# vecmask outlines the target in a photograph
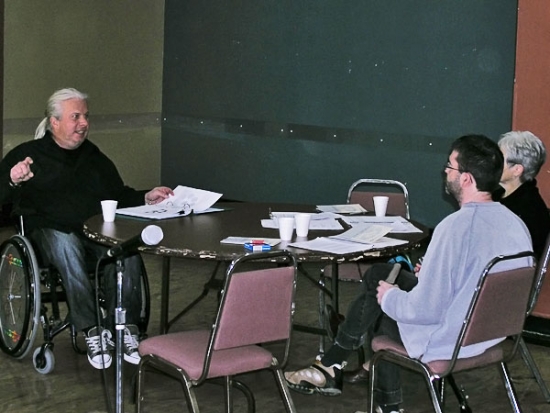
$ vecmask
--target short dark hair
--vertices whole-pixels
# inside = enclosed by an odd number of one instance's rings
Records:
[[[457,158],[458,168],[462,171],[472,174],[476,182],[476,186],[479,191],[491,193],[498,188],[503,169],[504,161],[503,155],[499,148],[498,144],[484,135],[471,134],[463,136],[454,141],[451,147],[451,152],[457,151]]]

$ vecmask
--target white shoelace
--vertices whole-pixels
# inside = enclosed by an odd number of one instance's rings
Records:
[[[124,338],[124,342],[125,346],[128,350],[135,351],[136,351],[139,345],[139,343],[136,336],[131,334],[129,330],[127,328],[125,331]]]
[[[100,336],[94,336],[90,337],[86,337],[85,340],[89,348],[92,349],[93,353],[97,353],[101,352],[100,340]]]

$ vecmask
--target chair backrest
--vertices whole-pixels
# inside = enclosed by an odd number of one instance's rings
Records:
[[[263,253],[250,253],[232,262],[227,271],[226,278],[215,323],[213,327],[207,355],[207,364],[213,351],[283,340],[287,340],[282,365],[286,363],[293,319],[297,269],[296,259],[293,254],[287,251],[274,251]],[[241,270],[244,264],[262,264],[264,268]],[[266,261],[275,263],[266,268]]]
[[[531,303],[530,314],[534,316],[543,318],[550,319],[550,278],[545,278],[550,260],[550,235],[549,233],[543,253],[538,262],[536,272],[537,272],[538,282],[535,289],[535,293],[533,295],[533,299]]]
[[[408,219],[410,218],[409,207],[409,196],[407,187],[401,182],[393,180],[371,179],[361,179],[354,182],[349,188],[347,198],[347,203],[359,204],[369,211],[374,211],[374,207],[373,196],[377,196],[381,195],[390,197],[387,208],[387,214],[390,215],[402,216]]]
[[[530,250],[516,254],[496,257],[487,264],[482,273],[470,305],[453,354],[452,361],[456,359],[461,348],[466,346],[504,337],[517,336],[516,345],[522,332],[524,323],[537,280],[535,276],[535,265],[526,265],[525,260],[534,255]],[[493,271],[498,263],[506,268],[515,268],[497,271]],[[517,260],[517,265],[516,269],[510,261]]]

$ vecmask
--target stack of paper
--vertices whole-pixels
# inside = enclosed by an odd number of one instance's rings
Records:
[[[369,212],[359,204],[341,204],[339,205],[317,205],[317,209],[322,212],[328,212],[340,214],[363,214]]]
[[[367,244],[334,239],[330,237],[320,237],[310,241],[296,242],[290,244],[291,247],[300,248],[309,250],[325,252],[333,254],[345,254],[366,251],[375,248],[382,248],[406,244],[408,241],[394,239],[383,237],[373,244]]]
[[[222,194],[183,186],[178,186],[173,190],[174,194],[156,205],[143,205],[141,206],[117,209],[116,213],[119,214],[132,216],[151,219],[164,219],[178,217],[188,215],[191,213],[203,213],[220,211],[223,209],[217,208],[212,208],[213,204],[218,201]]]
[[[243,245],[247,243],[253,243],[261,241],[263,244],[267,244],[271,246],[275,246],[281,242],[281,240],[277,238],[261,238],[255,237],[257,238],[244,237],[230,236],[220,241],[223,244],[230,244]]]
[[[405,244],[408,242],[385,237],[386,234],[390,232],[392,228],[390,226],[378,225],[373,224],[369,225],[361,224],[363,225],[357,225],[346,231],[340,234],[328,237],[320,237],[314,240],[301,242],[296,242],[289,245],[293,247],[338,254],[350,253],[364,251],[375,248],[381,248]]]
[[[403,217],[397,216],[387,216],[383,217],[369,216],[355,216],[351,217],[343,217],[344,222],[351,226],[372,224],[371,225],[378,224],[391,227],[391,233],[421,233],[422,231],[414,226],[410,221]]]

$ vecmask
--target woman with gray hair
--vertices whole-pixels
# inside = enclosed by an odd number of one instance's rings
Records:
[[[502,188],[495,194],[494,198],[499,201],[522,219],[526,225],[531,235],[533,243],[533,248],[537,258],[541,256],[550,230],[550,215],[547,207],[539,192],[535,177],[539,172],[546,159],[546,148],[540,139],[529,131],[512,131],[501,135],[498,144],[504,156],[505,162],[500,184]]]

